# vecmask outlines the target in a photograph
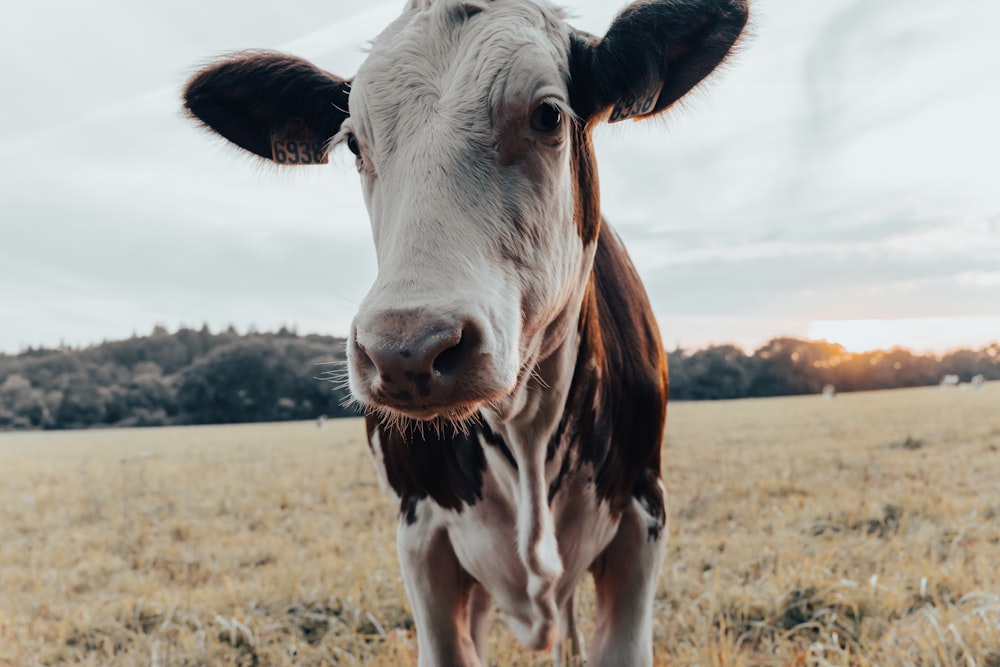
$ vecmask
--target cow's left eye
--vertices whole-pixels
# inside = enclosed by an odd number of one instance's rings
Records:
[[[554,132],[561,127],[562,119],[562,112],[560,108],[551,102],[542,102],[533,112],[531,118],[531,127],[538,132],[550,133]]]
[[[348,134],[346,142],[348,147],[351,152],[358,158],[362,157],[361,156],[360,148],[357,140],[354,134]]]

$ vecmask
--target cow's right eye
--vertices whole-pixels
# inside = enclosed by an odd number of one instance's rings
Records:
[[[346,141],[347,145],[349,149],[357,158],[361,158],[361,153],[359,145],[355,135],[353,134],[349,134]]]
[[[531,118],[531,127],[537,131],[547,133],[552,133],[560,128],[562,120],[562,113],[559,107],[551,102],[543,102],[534,111]]]

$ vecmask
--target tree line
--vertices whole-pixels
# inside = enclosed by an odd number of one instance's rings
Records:
[[[293,420],[356,415],[354,411],[341,405],[348,400],[348,391],[337,380],[345,370],[345,340],[321,335],[302,336],[283,327],[278,333],[237,333],[233,328],[214,334],[205,326],[198,330],[183,328],[173,333],[159,326],[150,334],[79,349],[29,349],[17,355],[0,355],[0,429],[54,429],[105,426],[147,426]]]
[[[294,420],[356,416],[345,382],[345,339],[319,335],[301,335],[284,327],[276,333],[251,332],[241,335],[232,328],[214,334],[205,325],[199,330],[184,328],[172,333],[159,326],[149,335],[82,348],[30,348],[16,355],[0,354],[0,429],[59,429],[113,426],[148,426]],[[669,353],[671,398],[675,400],[705,400],[819,393],[828,383],[841,392],[938,384],[944,374],[957,374],[964,382],[979,374],[988,380],[1000,379],[1000,343],[977,350],[960,350],[943,356],[917,355],[903,349],[852,354],[837,344],[777,337],[749,354],[732,345],[715,346],[691,352],[681,349]]]
[[[964,383],[981,374],[986,381],[1000,379],[1000,342],[976,350],[962,349],[940,356],[930,354],[920,355],[902,348],[851,353],[838,344],[783,337],[772,339],[750,354],[733,345],[716,346],[692,352],[679,349],[669,354],[670,397],[679,400],[706,400],[810,394],[821,393],[826,385],[832,385],[837,392],[847,392],[935,385],[946,375],[957,375]]]

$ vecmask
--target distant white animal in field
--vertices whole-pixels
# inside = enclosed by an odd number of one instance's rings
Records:
[[[943,376],[940,383],[940,387],[943,391],[945,389],[956,388],[960,385],[960,377],[955,374],[948,374]]]
[[[827,400],[831,400],[835,398],[836,394],[836,390],[834,384],[825,384],[822,390],[823,399]]]
[[[317,428],[322,429],[327,428],[328,424],[328,419],[326,415],[320,415],[316,420],[316,424]]]
[[[491,606],[499,605],[519,640],[530,649],[554,649],[557,664],[582,651],[573,609],[577,584],[589,571],[596,587],[596,619],[590,666],[641,667],[652,665],[653,603],[667,536],[666,496],[661,477],[661,451],[668,390],[666,358],[647,295],[622,243],[602,218],[593,131],[601,122],[652,117],[670,108],[724,60],[747,22],[747,0],[639,0],[625,7],[602,38],[574,29],[548,0],[409,0],[403,13],[375,40],[353,81],[334,76],[297,57],[258,51],[235,54],[200,71],[184,90],[187,109],[208,127],[250,152],[283,165],[323,163],[332,146],[344,145],[353,154],[370,216],[379,272],[352,325],[347,344],[350,389],[367,413],[368,442],[379,473],[399,502],[398,550],[416,627],[420,666],[485,667]]]
[[[973,376],[970,383],[973,389],[979,391],[985,389],[985,378],[983,374],[978,374]]]

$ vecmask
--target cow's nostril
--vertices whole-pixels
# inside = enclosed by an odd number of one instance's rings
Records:
[[[457,344],[440,352],[437,357],[433,360],[432,367],[435,372],[438,376],[452,376],[460,369],[464,355],[463,351],[464,347],[464,335]]]
[[[433,359],[432,368],[436,375],[441,378],[452,378],[462,375],[472,363],[474,356],[479,345],[479,338],[475,327],[467,326],[462,329],[458,342],[444,349]]]
[[[355,348],[357,352],[356,359],[357,369],[365,371],[369,371],[376,370],[376,366],[367,349],[359,342],[355,335]]]

